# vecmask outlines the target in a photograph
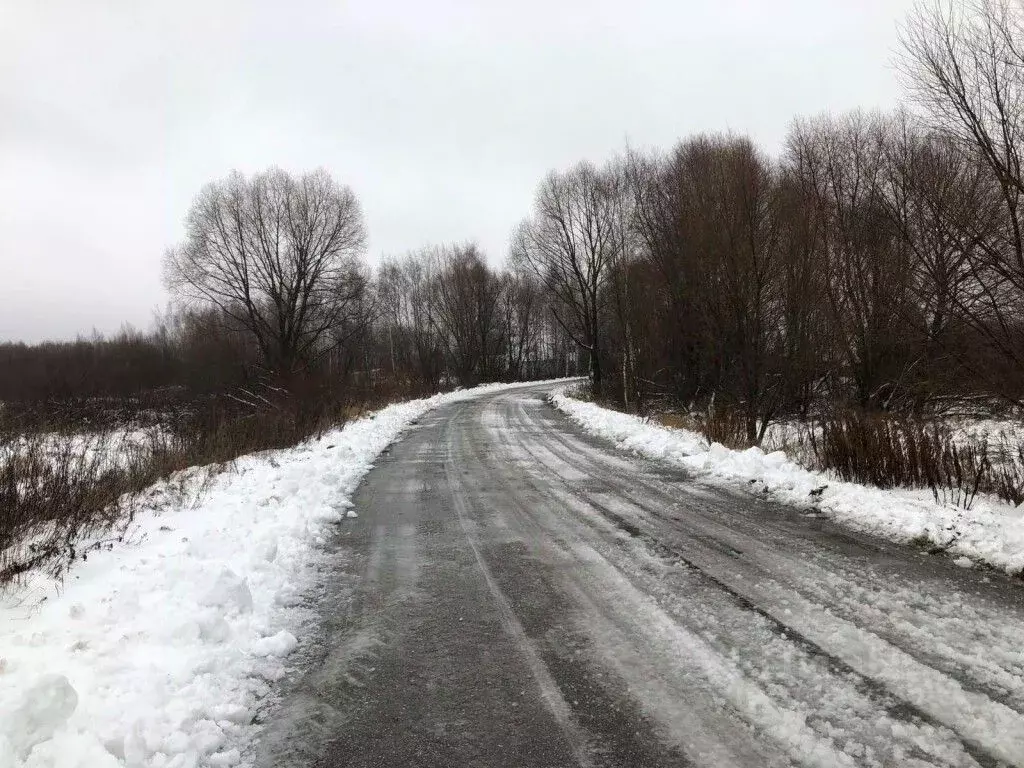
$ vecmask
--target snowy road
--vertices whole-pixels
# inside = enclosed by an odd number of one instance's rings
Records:
[[[667,766],[1024,765],[1024,588],[1005,577],[957,568],[950,561],[844,532],[815,517],[695,484],[679,472],[626,456],[585,435],[542,400],[547,387],[509,391],[438,408],[381,458],[354,498],[360,517],[344,522],[318,641],[304,651],[308,671],[293,686],[263,734],[261,764],[340,766]]]

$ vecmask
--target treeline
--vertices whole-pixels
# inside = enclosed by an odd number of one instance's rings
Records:
[[[385,260],[378,271],[376,285],[377,319],[373,326],[373,353],[365,369],[408,387],[431,391],[452,383],[468,386],[487,381],[544,379],[576,374],[580,370],[581,354],[554,319],[553,300],[536,277],[521,270],[498,271],[490,268],[475,244],[430,248],[399,258]]]
[[[234,313],[206,305],[178,308],[156,318],[152,330],[125,329],[107,338],[99,335],[70,342],[0,343],[0,400],[9,411],[51,421],[61,413],[117,421],[159,419],[161,412],[226,396],[225,403],[255,408],[262,398],[285,387],[295,396],[327,395],[359,402],[382,396],[417,395],[490,381],[525,380],[570,375],[582,370],[582,355],[553,319],[549,298],[534,275],[492,269],[475,245],[438,246],[386,260],[360,283],[357,300],[340,323],[287,371],[275,370],[251,330]]]
[[[630,152],[598,168],[588,162],[547,176],[513,242],[513,262],[532,271],[566,312],[560,319],[580,348],[588,351],[594,392],[639,409],[652,398],[730,409],[741,415],[749,442],[759,442],[772,419],[806,415],[822,405],[917,414],[937,411],[970,398],[1020,405],[1024,397],[1024,175],[1020,162],[1024,148],[1024,43],[1018,10],[1004,3],[988,2],[946,9],[936,6],[919,11],[905,27],[904,74],[925,113],[853,114],[794,121],[780,157],[771,157],[742,135],[703,135],[683,140],[669,153]]]

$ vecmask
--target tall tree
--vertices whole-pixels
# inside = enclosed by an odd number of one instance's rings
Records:
[[[826,296],[830,317],[829,326],[838,355],[844,365],[842,375],[853,381],[857,403],[864,407],[886,407],[909,365],[913,364],[906,328],[912,265],[909,250],[887,214],[881,182],[885,161],[884,123],[879,116],[853,112],[838,118],[829,116],[813,120],[796,122],[788,141],[788,165],[796,171],[811,204],[807,214],[817,219],[819,259],[827,269]]]
[[[204,305],[212,305],[239,323],[253,335],[270,370],[289,377],[330,349],[340,328],[352,327],[355,316],[364,314],[361,300],[368,281],[361,259],[365,246],[366,234],[360,208],[353,192],[321,170],[295,177],[277,168],[249,177],[236,173],[205,186],[193,203],[186,220],[186,239],[165,256],[165,281],[180,298]]]
[[[619,241],[615,236],[613,211],[619,187],[609,181],[607,174],[584,162],[563,173],[553,172],[542,182],[535,199],[532,215],[521,224],[513,240],[512,252],[514,260],[529,267],[568,311],[564,314],[555,314],[559,323],[577,345],[589,353],[590,377],[594,393],[600,396],[602,389],[601,359],[603,336],[602,326],[603,294]]]
[[[439,254],[440,268],[435,285],[435,320],[440,337],[448,352],[449,359],[462,385],[467,386],[491,377],[501,341],[500,302],[504,284],[488,267],[474,244],[443,248]]]
[[[966,219],[963,237],[971,241],[976,251],[970,262],[977,291],[968,319],[1015,372],[1018,380],[1024,376],[1024,273],[1024,8],[1011,0],[968,0],[959,3],[933,2],[919,4],[902,30],[903,54],[899,62],[904,81],[918,104],[927,110],[931,123],[953,140],[968,154],[976,154],[987,165],[1001,210],[1001,226],[992,229],[990,218]]]

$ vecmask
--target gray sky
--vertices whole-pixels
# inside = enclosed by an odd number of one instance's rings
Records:
[[[274,164],[295,171],[322,166],[357,192],[371,233],[369,259],[443,241],[475,239],[496,265],[504,258],[511,227],[528,212],[535,186],[546,171],[585,158],[600,161],[626,145],[666,147],[693,131],[726,130],[749,133],[772,152],[778,150],[791,117],[831,110],[892,107],[900,95],[891,63],[897,29],[912,0],[520,0],[512,1],[261,0],[0,0],[0,340],[59,338],[117,329],[124,320],[143,327],[168,299],[159,280],[162,252],[180,237],[183,216],[199,186],[236,168],[251,172]]]

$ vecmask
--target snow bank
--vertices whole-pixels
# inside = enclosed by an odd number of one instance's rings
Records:
[[[740,451],[709,443],[698,433],[652,424],[641,418],[570,398],[563,389],[554,394],[552,402],[590,433],[613,441],[619,448],[682,466],[703,480],[755,491],[783,503],[812,507],[834,520],[854,529],[903,543],[913,540],[927,540],[959,557],[979,561],[1013,574],[1024,572],[1024,511],[992,498],[978,497],[969,512],[950,505],[936,504],[930,490],[887,490],[834,480],[825,473],[806,470],[790,460],[783,451],[765,452],[755,447]],[[960,558],[958,565],[970,565]]]
[[[94,553],[74,567],[62,588],[41,578],[0,600],[0,768],[103,768],[107,766],[230,766],[242,763],[245,745],[254,737],[256,708],[285,672],[286,657],[296,646],[306,612],[299,603],[315,583],[316,568],[325,556],[322,546],[352,512],[350,497],[377,455],[415,419],[436,406],[513,385],[491,385],[394,405],[295,448],[240,458],[232,471],[216,475],[194,505],[150,509],[141,514],[129,544]]]

